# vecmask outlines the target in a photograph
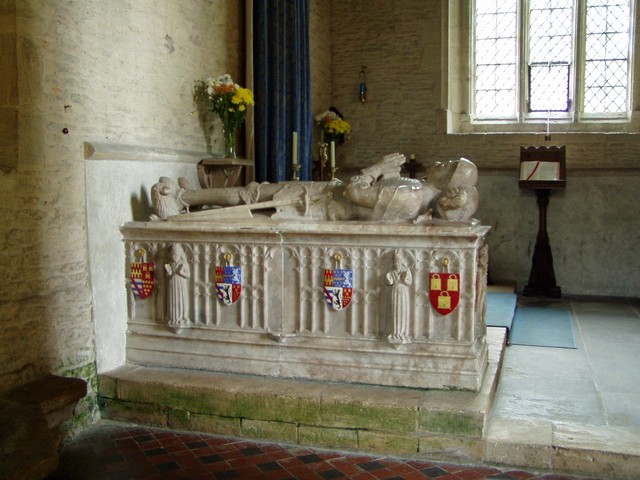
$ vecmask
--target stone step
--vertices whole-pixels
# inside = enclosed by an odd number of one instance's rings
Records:
[[[147,425],[189,430],[329,448],[335,448],[376,453],[390,453],[464,460],[482,459],[485,424],[492,404],[505,342],[504,329],[488,329],[489,364],[480,392],[432,390],[307,381],[128,365],[100,375],[99,393],[103,406],[103,418]]]
[[[640,471],[640,433],[637,428],[631,427],[625,428],[619,427],[588,425],[580,425],[540,420],[531,420],[495,417],[490,419],[486,434],[485,449],[485,461],[498,464],[505,464],[532,469],[550,470],[617,480],[636,480]]]

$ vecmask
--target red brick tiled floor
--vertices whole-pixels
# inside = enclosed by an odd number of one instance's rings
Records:
[[[575,480],[587,478],[564,475],[531,473],[515,469],[480,466],[465,466],[446,463],[373,456],[251,441],[234,438],[121,425],[106,424],[93,427],[75,438],[62,452],[58,471],[47,480],[82,480],[179,479],[189,480],[264,479],[274,480],[295,479],[313,480],[347,479],[466,480],[492,479],[515,480]]]

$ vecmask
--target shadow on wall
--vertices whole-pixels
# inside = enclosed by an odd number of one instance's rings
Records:
[[[149,193],[145,187],[141,185],[139,196],[132,195],[130,201],[131,205],[132,221],[148,221],[152,212],[152,205],[150,201],[150,197]]]

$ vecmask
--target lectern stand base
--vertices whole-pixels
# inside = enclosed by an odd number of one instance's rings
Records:
[[[523,296],[528,297],[536,297],[561,298],[561,289],[556,283],[551,249],[545,236],[546,245],[536,245],[533,257],[531,270],[528,283],[523,290]]]
[[[561,298],[561,288],[557,286],[548,288],[542,287],[537,287],[526,285],[523,291],[523,296],[528,297],[536,297],[557,298]]]

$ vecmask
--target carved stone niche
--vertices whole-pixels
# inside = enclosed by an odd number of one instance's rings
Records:
[[[122,227],[128,263],[138,262],[137,253],[144,250],[156,273],[154,293],[142,300],[130,290],[126,361],[135,364],[315,380],[421,388],[479,390],[487,364],[486,326],[484,321],[487,265],[485,238],[490,227],[399,224],[380,224],[369,222],[281,222],[253,220],[249,223],[130,222]]]

